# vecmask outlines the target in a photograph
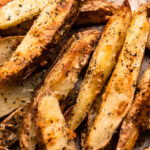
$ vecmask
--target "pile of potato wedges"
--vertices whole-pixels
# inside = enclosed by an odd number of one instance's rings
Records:
[[[148,150],[150,147],[150,47],[150,0],[0,0],[0,107],[0,150],[102,150]]]

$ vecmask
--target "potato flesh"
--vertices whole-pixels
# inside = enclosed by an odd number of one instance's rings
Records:
[[[42,10],[51,0],[43,0],[45,1],[37,0],[14,0],[9,2],[0,8],[0,29],[2,29],[3,30],[16,25],[19,24],[24,21],[29,20],[38,15],[39,15]]]
[[[113,68],[117,62],[117,58],[119,53],[122,48],[125,38],[127,30],[131,20],[131,11],[129,7],[129,5],[125,6],[123,5],[110,19],[106,26],[104,30],[101,38],[95,50],[91,60],[87,71],[83,81],[81,85],[79,94],[75,105],[70,113],[70,118],[68,115],[67,123],[70,129],[75,130],[80,124],[84,119],[92,104],[96,96],[100,92],[111,73]]]
[[[119,141],[117,146],[117,150],[124,150],[122,149],[130,150],[133,148],[136,141],[139,135],[141,126],[142,127],[147,128],[148,124],[149,115],[148,117],[150,105],[149,99],[150,101],[150,68],[148,68],[142,77],[138,87],[139,87],[139,91],[136,95],[134,102],[131,107],[129,112],[127,116],[124,120],[121,127]]]
[[[102,148],[106,146],[110,140],[115,131],[128,111],[132,103],[133,97],[134,97],[135,87],[137,80],[141,64],[145,49],[147,39],[148,35],[149,25],[147,17],[146,9],[143,7],[136,12],[128,30],[124,46],[119,57],[119,58],[118,62],[109,82],[105,92],[103,96],[103,102],[100,108],[99,113],[95,120],[94,124],[91,130],[87,141],[87,146],[88,144],[89,148],[97,149]]]

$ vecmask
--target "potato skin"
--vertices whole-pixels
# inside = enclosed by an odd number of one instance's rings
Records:
[[[58,0],[59,1],[53,1],[53,3],[49,3],[43,10],[38,18],[34,23],[30,30],[25,37],[21,43],[17,48],[12,57],[7,61],[6,61],[2,67],[0,67],[0,75],[1,77],[0,82],[4,82],[10,80],[16,80],[20,79],[25,78],[31,74],[37,67],[38,66],[42,65],[43,60],[46,61],[44,62],[52,60],[52,54],[56,52],[56,48],[61,41],[68,32],[72,25],[76,19],[79,11],[79,6],[80,4],[78,0],[72,0],[70,1],[66,0],[62,2]]]
[[[148,21],[147,14],[145,7],[140,7],[140,9],[135,13],[127,33],[126,39],[122,50],[119,56],[118,62],[106,88],[105,92],[103,95],[103,101],[99,111],[99,113],[95,120],[87,141],[87,145],[89,149],[99,149],[104,147],[108,144],[112,137],[112,136],[118,127],[130,108],[134,97],[135,88],[141,65],[145,49],[147,39],[149,30],[149,25]]]
[[[88,30],[86,31],[80,32],[77,34],[73,35],[71,39],[65,44],[63,48],[66,52],[63,57],[59,59],[59,60],[49,73],[48,73],[43,85],[39,91],[38,90],[37,95],[33,101],[24,119],[20,137],[20,143],[21,149],[34,149],[35,143],[36,145],[36,139],[35,141],[36,135],[36,126],[35,124],[36,120],[35,120],[37,105],[40,98],[39,98],[41,94],[44,94],[49,88],[56,96],[57,94],[57,99],[65,99],[68,94],[68,93],[73,87],[81,70],[85,65],[86,64],[91,53],[94,49],[100,36],[100,32],[97,30]]]
[[[70,129],[75,130],[80,124],[84,119],[91,107],[96,96],[99,94],[117,62],[118,55],[121,50],[124,43],[125,38],[127,30],[129,26],[131,19],[131,11],[129,5],[123,5],[110,19],[107,24],[102,34],[102,36],[94,52],[87,71],[83,81],[80,87],[80,91],[77,98],[76,103],[73,107],[73,108],[66,118],[67,122],[68,125]],[[76,111],[76,110],[80,110],[81,111]]]
[[[128,114],[124,120],[121,127],[119,141],[118,140],[117,150],[132,150],[133,147],[138,137],[140,132],[140,128],[147,128],[148,124],[149,124],[148,121],[149,117],[148,114],[150,114],[150,76],[150,66],[145,72],[140,81],[138,88],[138,93],[137,93],[133,104],[132,105]]]
[[[23,116],[24,116],[27,110],[28,106],[29,105],[24,105],[26,106],[22,106],[16,110],[10,115],[6,118],[0,123],[0,145],[3,146],[9,147],[11,146],[18,140],[19,136],[19,131],[20,131],[19,129],[22,123]]]
[[[86,0],[82,5],[77,21],[76,21],[74,26],[80,26],[80,27],[92,25],[98,25],[106,22],[110,17],[111,16],[114,14],[118,7],[118,6],[110,2],[105,1],[101,0]]]

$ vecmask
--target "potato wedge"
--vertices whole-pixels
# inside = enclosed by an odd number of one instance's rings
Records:
[[[136,95],[134,102],[131,107],[129,112],[127,116],[123,122],[121,127],[119,141],[117,146],[117,150],[132,150],[135,143],[138,137],[140,132],[140,128],[144,126],[144,128],[147,127],[147,121],[148,117],[147,116],[150,112],[150,74],[150,66],[145,72],[140,82],[138,87],[139,91]]]
[[[16,110],[10,115],[0,123],[0,145],[2,146],[9,147],[11,146],[18,140],[19,136],[19,129],[22,123],[23,116],[26,112],[28,107],[27,103],[26,105],[22,106]]]
[[[16,80],[20,79],[25,78],[31,74],[37,67],[38,66],[45,64],[50,60],[54,59],[56,58],[52,57],[52,53],[56,53],[56,48],[61,41],[63,37],[67,34],[71,26],[74,22],[77,17],[79,5],[79,1],[75,0],[64,0],[66,1],[56,0],[54,1],[52,0],[43,10],[38,18],[34,23],[30,30],[25,37],[21,43],[17,48],[12,57],[7,61],[6,61],[2,67],[0,67],[0,82],[4,82],[13,79],[11,80]],[[44,64],[43,62],[44,59]]]
[[[82,4],[78,18],[74,26],[82,26],[94,25],[104,23],[108,20],[111,15],[114,14],[115,10],[117,9],[117,5],[114,4],[110,2],[108,2],[101,0],[87,0]],[[12,26],[5,30],[0,30],[0,35],[3,36],[21,35],[25,35],[29,30],[31,27],[33,23],[34,19],[27,21],[21,23],[16,26],[12,27]]]
[[[86,0],[82,5],[77,21],[75,22],[75,26],[81,26],[81,27],[90,25],[94,25],[104,23],[111,17],[109,16],[112,16],[118,7],[114,4],[106,1],[100,0]]]
[[[40,14],[40,13],[43,9],[48,3],[52,3],[52,1],[50,0],[43,0],[45,1],[37,0],[7,0],[5,1],[0,3],[0,29],[3,30],[8,28],[19,24],[24,21],[29,20],[36,16]]]
[[[81,85],[77,100],[72,110],[66,119],[68,125],[70,129],[75,130],[80,124],[84,119],[90,108],[96,96],[100,92],[111,73],[117,61],[117,58],[119,53],[123,46],[127,30],[131,20],[131,12],[129,4],[126,1],[120,8],[110,19],[107,24],[103,32],[102,36],[94,53],[91,60],[87,71],[83,81]],[[79,111],[76,110],[81,110]]]
[[[80,71],[86,63],[87,62],[91,52],[93,51],[96,46],[98,40],[100,36],[100,32],[97,30],[91,30],[93,29],[85,31],[79,33],[75,35],[65,44],[63,49],[67,49],[64,51],[67,51],[64,55],[57,63],[52,69],[47,76],[44,83],[43,87],[41,89],[43,90],[39,90],[38,94],[35,98],[29,109],[27,114],[24,119],[21,133],[20,138],[20,144],[22,149],[29,149],[31,150],[35,148],[36,142],[35,137],[36,139],[36,128],[35,124],[36,122],[35,118],[36,114],[36,110],[37,104],[40,99],[39,93],[44,94],[44,92],[50,91],[51,90],[56,96],[57,94],[57,99],[65,99],[69,92],[73,87],[75,82],[76,82]],[[42,126],[44,120],[42,118],[41,123]],[[45,144],[46,144],[45,141],[40,142]],[[39,107],[41,106],[40,104]],[[44,128],[43,131],[44,133]]]
[[[50,150],[48,149],[56,150],[60,150],[64,149],[69,150],[76,150],[76,148],[75,144],[73,140],[75,136],[75,133],[71,132],[67,127],[65,120],[60,108],[58,99],[52,94],[48,91],[47,93],[42,93],[45,95],[40,96],[40,99],[38,105],[38,129],[39,127],[38,134],[40,143],[37,144],[39,144],[39,148],[41,149]]]
[[[23,81],[13,83],[5,85],[0,85],[0,107],[1,105],[0,113],[0,117],[2,117],[8,114],[19,107],[20,106],[30,102],[33,91],[40,82],[41,82],[44,71],[42,72],[32,76],[28,79]],[[22,40],[25,37],[21,36],[10,36],[12,37],[1,38],[0,41],[0,65],[2,66],[4,62],[10,58],[12,54],[15,50],[18,45]]]
[[[65,121],[63,115],[60,115],[61,111],[62,110],[58,110],[58,108],[60,109],[57,101],[66,98],[69,92],[70,92],[74,85],[82,68],[82,66],[84,66],[87,61],[88,56],[87,54],[93,49],[93,45],[95,40],[97,41],[99,36],[98,37],[99,34],[96,30],[95,34],[91,29],[92,32],[83,32],[81,37],[77,36],[79,39],[75,41],[71,45],[69,49],[63,57],[62,60],[61,58],[48,75],[45,80],[42,92],[41,91],[42,96],[37,95],[38,103],[38,130],[40,134],[39,143],[41,143],[42,148],[44,145],[46,149],[54,149],[52,150],[60,149],[60,150],[64,148],[72,150],[76,148],[69,142],[71,137],[70,132],[66,127]],[[49,91],[51,91],[55,94],[50,94],[52,93]],[[58,100],[55,98],[56,96]]]
[[[134,96],[135,89],[137,80],[141,65],[145,49],[147,39],[149,30],[149,24],[147,16],[146,8],[144,7],[140,7],[136,13],[135,13],[127,33],[126,39],[122,50],[119,56],[119,59],[114,71],[110,79],[107,87],[104,94],[103,95],[103,101],[99,111],[99,113],[95,120],[92,128],[89,134],[89,136],[86,144],[87,144],[88,149],[99,149],[104,147],[108,144],[112,137],[115,131],[116,130],[127,113],[132,103]]]

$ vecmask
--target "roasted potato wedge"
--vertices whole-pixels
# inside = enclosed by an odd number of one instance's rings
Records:
[[[66,127],[65,122],[63,115],[60,115],[61,112],[57,101],[66,98],[68,94],[73,87],[82,68],[85,64],[87,61],[88,56],[89,58],[89,53],[93,48],[94,41],[98,39],[99,32],[98,34],[97,30],[96,32],[92,31],[91,33],[86,32],[84,33],[83,31],[83,36],[74,42],[66,53],[59,61],[47,76],[43,87],[44,89],[42,92],[42,96],[37,96],[39,100],[38,105],[38,126],[40,134],[42,138],[38,138],[40,139],[41,146],[45,145],[46,149],[46,150],[50,149],[57,150],[55,149],[60,149],[60,150],[64,148],[72,150],[75,149],[74,146],[70,146],[70,142],[67,140],[70,140],[70,137],[67,138],[69,131]],[[50,93],[51,89],[54,93],[54,96]],[[52,97],[56,97],[59,99],[54,98]]]
[[[64,149],[69,150],[76,150],[76,147],[74,141],[73,141],[75,133],[69,131],[65,122],[65,120],[60,108],[58,99],[56,98],[54,93],[54,97],[50,92],[49,90],[47,93],[42,93],[44,94],[40,96],[40,99],[38,105],[38,129],[39,127],[38,134],[40,143],[37,144],[39,144],[39,148],[41,149],[50,150],[48,149],[56,150],[60,150]]]
[[[20,137],[20,144],[22,149],[30,149],[30,150],[34,149],[37,140],[33,140],[36,136],[36,128],[35,124],[36,120],[35,120],[37,104],[39,100],[42,101],[42,100],[39,95],[49,91],[51,90],[56,96],[57,94],[57,99],[65,99],[69,92],[73,87],[81,70],[88,60],[90,54],[94,49],[100,36],[100,32],[97,30],[91,30],[93,29],[85,31],[80,32],[72,37],[64,46],[64,51],[67,51],[64,55],[57,63],[48,74],[45,80],[43,87],[39,91],[27,113],[23,122],[22,131]],[[46,139],[39,139],[45,146],[49,146],[48,142],[47,145],[45,145]],[[38,124],[40,130],[40,124],[43,125],[43,118],[41,121],[39,118],[39,122]],[[42,133],[45,131],[43,127],[42,129],[41,127]],[[39,105],[39,109],[41,110],[40,106],[42,105]],[[38,114],[38,115],[40,119],[40,114]],[[45,134],[41,136],[45,137]],[[50,143],[53,141],[49,141]]]
[[[101,0],[86,0],[82,5],[80,9],[80,12],[77,20],[76,21],[74,26],[82,26],[94,25],[104,23],[108,20],[111,15],[114,14],[115,10],[117,9],[117,5],[114,4],[110,2],[108,2]],[[33,23],[34,19],[28,21],[26,21],[13,27],[9,27],[8,29],[4,30],[0,30],[0,34],[1,36],[24,35],[28,32],[31,27]]]
[[[32,76],[28,79],[26,80],[5,85],[0,85],[0,107],[1,105],[0,113],[0,117],[2,117],[8,114],[19,107],[20,106],[30,102],[30,101],[33,91],[40,82],[41,82],[44,71],[43,73],[41,72],[42,73],[37,73],[37,74]],[[22,40],[25,37],[21,36],[10,36],[12,37],[1,38],[0,41],[0,65],[2,66],[4,62],[10,58],[12,54],[15,50],[18,45]]]
[[[83,81],[81,85],[77,100],[72,110],[67,117],[67,123],[70,129],[75,130],[80,124],[84,119],[90,108],[96,96],[100,92],[111,73],[117,61],[117,58],[119,53],[123,46],[127,30],[131,20],[131,12],[129,4],[126,1],[120,8],[110,19],[107,24],[102,34],[102,36],[94,53],[91,60],[87,71]],[[79,110],[81,111],[76,111]]]
[[[92,128],[89,134],[89,136],[86,144],[87,144],[88,149],[99,149],[104,147],[108,144],[112,137],[115,131],[118,127],[130,108],[134,95],[136,84],[142,61],[144,53],[148,35],[149,31],[149,24],[147,16],[146,8],[144,7],[140,7],[136,13],[135,13],[127,33],[126,39],[122,50],[119,56],[118,62],[106,88],[105,92],[103,95],[103,101],[99,111],[99,113],[95,120]]]
[[[84,27],[82,26],[94,25],[104,23],[111,17],[109,16],[112,16],[116,10],[117,9],[117,5],[114,4],[106,1],[100,0],[86,0],[82,5],[77,21],[75,22],[75,26],[80,26]]]
[[[16,110],[10,115],[0,123],[0,145],[2,146],[9,147],[11,146],[18,140],[19,136],[19,129],[22,123],[23,116],[26,112],[28,107],[28,105],[23,105],[25,106],[22,106]]]
[[[56,53],[56,48],[61,41],[62,39],[67,33],[77,17],[79,5],[79,1],[75,0],[67,0],[63,1],[59,0],[57,1],[51,1],[54,3],[49,3],[43,10],[38,18],[34,23],[30,30],[25,37],[21,43],[17,48],[12,57],[7,61],[6,61],[2,67],[0,67],[0,77],[1,75],[0,81],[1,83],[10,80],[16,80],[20,79],[25,78],[31,74],[37,67],[37,66],[42,65],[47,63],[47,61],[53,60],[56,58],[52,57],[52,53]]]
[[[129,112],[127,116],[123,122],[121,127],[119,141],[117,146],[117,150],[132,150],[135,143],[138,137],[140,132],[140,128],[144,126],[144,128],[146,127],[147,129],[147,124],[148,116],[147,116],[150,112],[150,74],[150,68],[148,68],[145,72],[140,82],[138,87],[139,91],[136,95],[134,102],[131,107]]]
[[[0,29],[3,30],[8,28],[19,24],[24,21],[29,20],[36,16],[40,14],[40,13],[43,9],[48,3],[53,3],[53,1],[51,0],[43,0],[45,1],[37,0],[8,0],[0,2]]]

